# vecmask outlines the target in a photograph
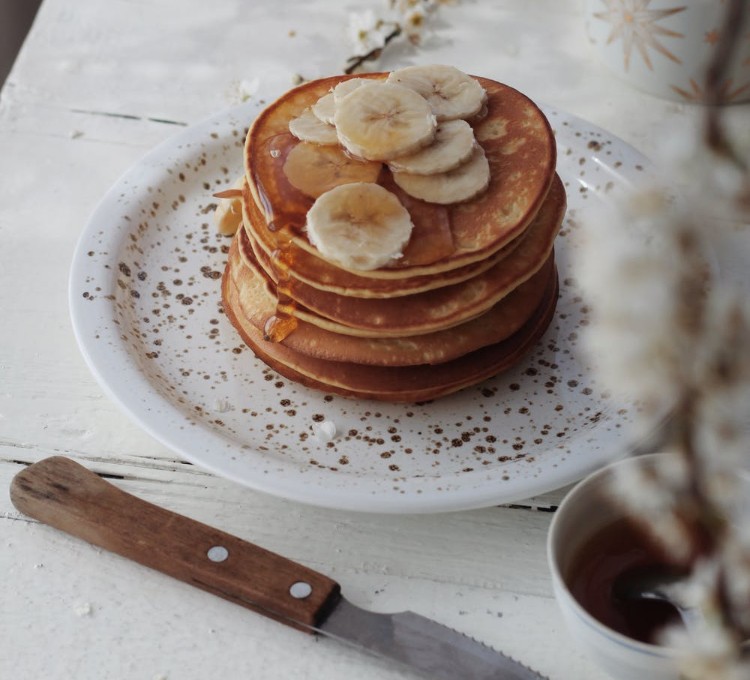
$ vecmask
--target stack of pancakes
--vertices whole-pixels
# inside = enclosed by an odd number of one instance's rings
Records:
[[[487,113],[470,122],[490,164],[490,185],[484,193],[465,202],[444,206],[418,200],[401,191],[385,167],[377,182],[395,194],[411,215],[414,228],[401,258],[372,271],[347,270],[322,256],[305,235],[305,215],[314,201],[290,184],[282,169],[284,157],[298,141],[289,132],[289,123],[343,80],[344,76],[308,82],[282,96],[259,115],[249,132],[245,144],[245,176],[242,185],[242,224],[232,242],[221,289],[225,311],[247,345],[268,365],[291,380],[332,393],[390,401],[422,401],[446,395],[489,378],[517,363],[544,333],[555,311],[558,289],[553,243],[565,213],[565,190],[555,171],[555,144],[549,124],[537,106],[518,91],[488,79],[476,78],[487,92]],[[388,74],[370,74],[369,78],[382,79]]]

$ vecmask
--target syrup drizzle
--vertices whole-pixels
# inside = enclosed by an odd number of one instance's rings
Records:
[[[292,237],[291,229],[288,225],[279,229],[275,222],[271,222],[268,229],[275,234],[276,249],[271,253],[270,261],[276,278],[275,286],[276,290],[276,309],[274,314],[268,317],[264,325],[264,340],[272,342],[281,342],[297,328],[298,322],[294,313],[296,309],[296,302],[291,294],[293,282],[290,272],[294,257],[291,249]],[[273,223],[274,228],[270,228]]]
[[[263,172],[258,172],[253,165],[253,178],[264,214],[267,228],[274,245],[270,260],[277,301],[275,312],[265,320],[263,332],[265,341],[282,343],[297,327],[296,302],[293,296],[294,280],[290,273],[294,263],[293,239],[304,227],[307,211],[313,202],[289,183],[284,174],[283,168],[287,155],[298,141],[290,134],[280,134],[266,140],[262,145],[259,157],[264,166]],[[266,178],[266,185],[260,178]]]

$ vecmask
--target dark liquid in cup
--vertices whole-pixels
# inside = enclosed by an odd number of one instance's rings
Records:
[[[585,542],[575,555],[565,576],[565,580],[572,594],[582,607],[603,624],[620,633],[639,641],[658,645],[658,632],[667,625],[679,623],[679,615],[669,603],[650,600],[621,600],[613,592],[613,584],[617,578],[653,568],[663,568],[674,569],[676,565],[669,558],[634,522],[626,518],[617,520],[601,529]]]

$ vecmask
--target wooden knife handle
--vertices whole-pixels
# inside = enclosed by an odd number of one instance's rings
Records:
[[[72,460],[62,457],[50,457],[34,464],[17,474],[11,483],[11,500],[19,511],[55,528],[294,627],[313,632],[311,628],[319,624],[341,597],[337,582],[306,567],[238,538],[130,495]]]

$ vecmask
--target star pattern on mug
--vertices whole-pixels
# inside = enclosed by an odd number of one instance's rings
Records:
[[[621,39],[623,47],[624,68],[627,73],[634,49],[639,54],[649,69],[654,70],[648,50],[653,50],[677,63],[681,63],[680,59],[666,48],[660,41],[664,38],[684,38],[684,34],[665,28],[659,22],[686,9],[685,5],[662,9],[649,9],[652,0],[602,0],[605,7],[604,11],[594,13],[594,17],[611,24],[612,28],[607,38],[607,45]]]
[[[671,89],[686,101],[696,103],[701,103],[706,101],[707,95],[705,88],[694,79],[690,79],[688,88],[672,85]],[[736,100],[745,95],[750,89],[750,82],[743,85],[738,85],[730,79],[723,80],[719,88],[718,97],[720,101],[729,102]]]

